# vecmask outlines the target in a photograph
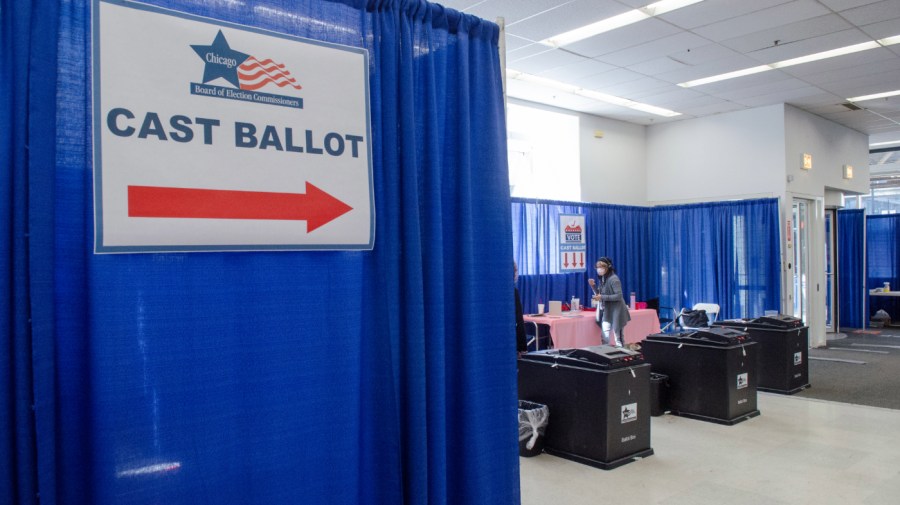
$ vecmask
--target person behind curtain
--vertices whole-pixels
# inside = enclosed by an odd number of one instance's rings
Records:
[[[515,307],[516,334],[517,348],[517,352],[519,355],[527,351],[527,342],[523,310],[517,287],[518,275],[517,263],[514,260],[514,285]]]
[[[596,261],[595,268],[600,280],[598,284],[593,278],[589,278],[588,282],[594,293],[593,300],[597,300],[598,304],[596,319],[597,324],[601,326],[603,337],[603,343],[622,348],[623,329],[630,320],[630,315],[624,299],[620,280],[617,275],[611,259],[605,256]]]

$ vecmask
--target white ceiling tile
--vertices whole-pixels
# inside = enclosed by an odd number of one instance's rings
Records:
[[[760,65],[757,61],[740,54],[735,53],[734,57],[721,59],[698,65],[674,71],[656,75],[654,77],[674,83],[678,83],[703,78],[752,67]]]
[[[583,78],[593,76],[616,69],[616,67],[592,59],[579,57],[579,61],[547,70],[539,74],[545,77],[558,80],[564,82],[572,83]]]
[[[602,91],[610,86],[624,83],[637,81],[646,78],[644,75],[621,68],[616,69],[587,77],[576,79],[573,83],[580,86],[591,89]]]
[[[849,76],[862,75],[871,75],[900,67],[900,59],[896,58],[888,50],[882,49],[867,51],[835,58],[779,69],[780,72],[797,77],[806,81],[821,84],[844,80]]]
[[[686,104],[709,103],[709,99],[703,99],[703,94],[693,90],[681,88],[670,89],[647,96],[641,97],[640,101],[648,104],[667,108],[671,108],[675,107],[679,104]]]
[[[507,65],[510,65],[517,61],[535,56],[540,54],[549,52],[555,50],[540,44],[531,44],[529,45],[523,46],[513,50],[508,50],[506,54],[507,58]]]
[[[662,15],[661,19],[686,29],[692,29],[724,21],[782,4],[788,3],[792,0],[715,0],[697,4]]]
[[[819,114],[818,110],[837,110],[836,107],[845,108],[840,104],[845,101],[842,97],[823,91],[819,88],[818,93],[796,98],[792,101],[793,105],[800,107],[813,113]]]
[[[837,47],[870,40],[865,34],[861,33],[839,16],[831,14],[784,25],[742,36],[721,41],[722,45],[746,54],[756,51],[758,55],[753,56],[760,61],[771,62],[821,51],[820,47]],[[834,37],[838,32],[846,32],[843,39],[836,39],[833,46],[828,37]],[[776,56],[766,56],[772,53]]]
[[[674,50],[685,50],[705,45],[709,42],[698,36],[688,32],[681,32],[653,40],[618,51],[595,57],[595,59],[618,66],[629,66],[654,59],[659,54]]]
[[[819,0],[825,5],[835,11],[841,11],[873,3],[879,2],[881,0]]]
[[[588,105],[594,101],[587,98],[536,85],[535,84],[513,79],[507,80],[507,94],[511,97],[563,108],[567,108],[580,107]]]
[[[656,75],[671,72],[685,68],[687,65],[667,56],[665,57],[659,58],[632,65],[628,65],[626,68],[632,71],[646,75]]]
[[[796,99],[801,99],[810,96],[819,95],[822,91],[815,87],[807,86],[800,88],[792,89],[764,95],[753,96],[734,100],[736,102],[741,103],[750,107],[756,107],[768,105],[775,103],[791,103]]]
[[[893,36],[900,35],[900,18],[895,18],[861,26],[860,29],[864,32],[876,40]]]
[[[697,117],[701,117],[711,115],[740,110],[748,109],[748,107],[734,102],[722,101],[720,103],[698,107],[681,111],[684,114],[689,114]]]
[[[454,4],[464,5],[462,11],[492,21],[499,17],[503,17],[507,26],[555,8],[569,2],[563,1],[532,0],[489,0],[473,2],[469,0],[454,0],[447,2],[437,2],[460,11]]]
[[[667,101],[660,97],[655,97],[649,96],[635,99],[644,103],[658,102],[664,104],[665,107],[683,113],[687,110],[691,110],[700,107],[718,104],[727,101],[717,97],[699,94],[694,96],[670,96]]]
[[[507,56],[514,52],[522,50],[526,48],[536,53],[538,49],[546,51],[547,47],[529,40],[507,33],[505,35],[505,44]]]
[[[692,66],[697,66],[706,64],[711,62],[728,58],[734,58],[741,55],[733,50],[716,43],[709,43],[702,46],[667,53],[670,58],[676,61]]]
[[[542,2],[547,4],[544,11],[539,14],[515,21],[506,20],[506,26],[508,31],[533,40],[542,40],[627,11],[628,7],[609,1],[575,0],[577,1]]]
[[[603,86],[595,89],[602,92],[634,100],[641,101],[638,97],[647,95],[665,89],[670,89],[672,84],[649,77],[645,77],[634,80]]]
[[[895,69],[876,74],[864,75],[849,74],[846,79],[819,84],[822,89],[840,96],[847,98],[885,92],[900,89],[900,69]]]
[[[818,53],[825,51],[872,41],[870,38],[855,28],[808,39],[751,52],[747,55],[762,63],[773,63]],[[867,50],[851,54],[850,58],[863,57],[873,50]],[[827,61],[842,58],[838,57],[819,61]],[[806,63],[797,66],[806,66],[811,64]]]
[[[698,28],[692,31],[713,41],[721,41],[796,22],[828,14],[829,10],[814,0],[794,0],[794,1],[727,20]]]
[[[885,0],[880,2],[870,4],[841,12],[841,16],[856,25],[864,25],[878,22],[890,19],[900,18],[900,3],[896,0]]]
[[[526,57],[507,60],[507,66],[523,72],[534,74],[538,74],[548,70],[562,66],[574,64],[585,61],[585,58],[568,52],[557,49],[553,49]]]
[[[743,99],[754,97],[770,95],[775,93],[792,91],[798,89],[811,87],[808,83],[786,76],[780,79],[780,76],[774,75],[767,81],[754,86],[743,86],[725,90],[715,93],[716,96],[725,99],[739,101]]]

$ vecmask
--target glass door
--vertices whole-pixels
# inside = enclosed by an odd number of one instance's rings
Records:
[[[792,240],[794,245],[793,256],[793,316],[801,319],[803,323],[808,325],[809,289],[808,284],[809,274],[809,229],[808,225],[811,202],[806,200],[794,199],[793,206]]]
[[[835,332],[837,327],[834,314],[836,288],[835,281],[835,233],[834,233],[836,217],[835,209],[825,211],[825,290],[826,316],[825,320],[826,332]]]

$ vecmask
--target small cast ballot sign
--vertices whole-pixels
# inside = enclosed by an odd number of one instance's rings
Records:
[[[585,272],[585,255],[586,251],[585,228],[585,215],[560,214],[560,232],[559,247],[560,273]]]
[[[368,53],[363,49],[315,41],[190,15],[125,0],[93,0],[93,94],[95,249],[97,253],[186,251],[345,249],[372,249],[374,241],[374,212],[368,84]]]

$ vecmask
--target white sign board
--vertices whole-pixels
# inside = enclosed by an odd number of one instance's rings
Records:
[[[585,265],[586,241],[585,232],[585,219],[584,215],[580,215],[560,214],[560,219],[559,228],[560,232],[559,243],[559,249],[560,273],[584,272],[586,270]]]
[[[95,249],[98,253],[188,251],[339,249],[372,249],[374,242],[374,211],[368,84],[368,55],[365,50],[294,37],[121,0],[93,0],[93,85]]]

